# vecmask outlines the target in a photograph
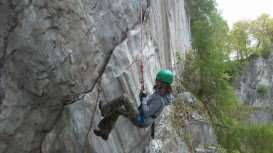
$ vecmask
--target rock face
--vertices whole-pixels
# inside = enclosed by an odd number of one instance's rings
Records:
[[[217,139],[215,133],[214,135],[214,131],[208,118],[208,115],[204,116],[201,116],[195,112],[189,116],[187,121],[188,127],[187,131],[189,135],[190,135],[192,139],[192,143],[195,148],[198,148],[198,146],[208,147],[209,146],[216,146],[217,144]]]
[[[244,102],[245,104],[250,105],[256,108],[256,110],[252,113],[251,117],[250,122],[256,122],[262,124],[268,121],[273,121],[273,114],[272,110],[273,102],[273,54],[270,55],[266,57],[260,56],[254,56],[249,60],[250,62],[248,66],[244,69],[242,73],[243,75],[238,78],[235,82],[235,87],[237,90],[239,97],[240,101]]]
[[[0,36],[1,44],[1,76],[0,93],[1,97],[0,118],[0,133],[1,137],[0,144],[0,152],[39,152],[42,139],[46,133],[50,132],[62,112],[64,106],[77,100],[79,95],[92,91],[97,81],[101,76],[115,47],[125,39],[128,29],[133,29],[139,22],[139,15],[138,2],[129,0],[111,2],[105,1],[89,1],[85,0],[81,1],[72,0],[66,1],[52,0],[48,1],[44,0],[1,0],[0,4],[1,10]]]
[[[197,106],[196,105],[196,97],[189,92],[183,92],[182,94],[185,102],[189,105],[193,107]]]
[[[139,81],[140,75],[139,60],[144,57],[145,74],[145,84],[147,92],[151,94],[155,75],[162,67],[171,68],[175,68],[176,59],[175,56],[177,51],[182,51],[181,54],[185,54],[186,46],[190,47],[189,40],[190,37],[189,32],[188,18],[184,9],[177,11],[178,8],[186,8],[184,1],[174,1],[170,2],[162,1],[155,2],[151,0],[145,13],[145,21],[143,31],[143,35],[141,38],[141,30],[139,25],[127,32],[126,37],[123,42],[116,46],[114,51],[105,69],[101,78],[98,82],[92,93],[83,95],[89,97],[95,97],[87,101],[84,99],[69,106],[64,110],[63,114],[68,114],[72,117],[67,117],[67,115],[63,115],[50,133],[46,136],[42,146],[42,152],[118,152],[116,153],[125,152],[188,152],[187,146],[172,130],[170,118],[171,109],[167,108],[161,120],[157,121],[156,132],[156,138],[151,141],[150,134],[150,128],[143,129],[139,129],[133,126],[127,119],[120,117],[115,127],[109,137],[108,141],[105,141],[100,138],[95,136],[90,130],[96,127],[101,118],[100,113],[96,108],[96,103],[100,100],[110,101],[123,93],[127,93],[135,102],[137,106],[139,102],[137,96],[140,89],[140,85]],[[88,111],[83,112],[74,108],[76,103],[92,103],[88,106],[91,111],[96,113],[90,115]],[[90,121],[74,120],[75,116],[80,116],[84,113],[87,113],[83,116],[90,116]],[[140,40],[143,39],[143,54],[141,51]],[[184,24],[188,26],[185,28],[180,26]],[[174,25],[174,29],[169,27]],[[173,24],[177,22],[182,24]],[[75,112],[73,113],[65,113],[67,112]]]
[[[143,60],[145,68],[145,84],[147,92],[151,94],[156,72],[163,68],[176,69],[176,53],[181,54],[184,60],[185,53],[190,47],[190,29],[186,3],[182,0],[164,1],[166,0],[150,1],[143,0],[143,15],[144,21],[143,36],[141,34],[139,1],[129,0],[69,0],[65,1],[57,0],[0,0],[0,68],[1,72],[0,93],[1,97],[0,110],[0,152],[41,152],[45,153],[58,152],[74,153],[83,152],[189,152],[185,143],[173,131],[168,119],[172,108],[167,108],[158,124],[158,132],[155,140],[151,141],[150,136],[150,129],[139,129],[131,125],[127,119],[120,117],[115,128],[111,133],[108,142],[94,136],[90,130],[95,128],[101,118],[100,113],[97,109],[98,99],[109,101],[123,93],[128,94],[138,104],[137,96],[140,89],[139,77],[140,78],[139,60]],[[143,51],[141,51],[140,42],[143,38]]]

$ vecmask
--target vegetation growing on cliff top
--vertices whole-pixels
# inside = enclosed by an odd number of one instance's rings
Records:
[[[273,19],[265,14],[261,15],[257,20],[249,21],[239,21],[234,25],[233,29],[229,30],[227,25],[216,8],[215,0],[187,0],[190,6],[191,22],[191,29],[193,41],[193,54],[187,56],[187,66],[184,75],[184,82],[185,86],[195,93],[202,100],[209,111],[217,133],[219,144],[223,146],[228,152],[236,151],[243,152],[270,152],[273,147],[269,142],[273,142],[273,127],[272,123],[261,125],[253,124],[250,126],[244,124],[251,111],[250,107],[239,104],[238,99],[230,83],[232,78],[240,73],[240,65],[245,63],[247,58],[252,54],[260,54],[267,55],[270,53],[269,46],[273,41]],[[237,61],[230,61],[229,56],[233,52],[236,56]],[[265,92],[264,87],[259,90]]]

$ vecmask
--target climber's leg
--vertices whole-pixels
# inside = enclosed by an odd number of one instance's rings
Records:
[[[120,115],[122,115],[127,118],[131,120],[130,121],[135,125],[138,126],[137,119],[137,117],[140,113],[135,104],[127,95],[123,95],[120,97],[124,100],[123,101],[119,103],[122,103],[124,107],[120,107],[118,108]]]
[[[120,97],[116,98],[113,100],[103,105],[102,105],[100,101],[99,106],[104,117],[105,116],[110,115],[112,113],[117,109],[118,109],[123,106],[124,106],[127,111],[132,115],[139,112],[136,112],[137,108],[127,95],[123,94]]]
[[[118,111],[121,116],[122,114],[122,116],[127,118],[130,119],[131,122],[136,126],[138,126],[137,119],[137,117],[140,112],[138,110],[134,113],[128,113],[128,111],[123,107],[120,108],[116,111]],[[132,111],[134,111],[133,109]]]
[[[126,117],[131,120],[131,122],[135,125],[137,125],[137,117],[139,113],[138,109],[137,108],[134,103],[130,100],[128,96],[124,95],[121,95],[121,96],[111,101],[104,105],[100,105],[99,103],[99,106],[102,112],[105,116],[100,122],[98,125],[98,126],[100,130],[95,129],[94,132],[97,136],[101,136],[104,140],[107,140],[109,134],[114,127],[119,116],[120,115]]]
[[[102,133],[106,134],[108,135],[114,127],[119,116],[120,115],[121,115],[131,120],[132,123],[137,126],[137,114],[133,115],[132,113],[128,113],[128,111],[127,110],[123,108],[120,108],[118,109],[114,112],[109,115],[101,120],[98,125],[98,126]]]
[[[108,136],[111,131],[114,127],[119,116],[120,114],[121,116],[124,112],[121,113],[120,110],[116,110],[116,111],[112,113],[104,118],[99,122],[98,126],[100,130],[102,138],[105,140],[109,139],[108,138]],[[104,136],[105,138],[102,137]]]

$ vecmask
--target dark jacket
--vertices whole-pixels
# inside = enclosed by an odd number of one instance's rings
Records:
[[[167,94],[162,96],[158,91],[155,91],[152,95],[147,98],[146,97],[142,98],[142,111],[144,116],[142,124],[143,126],[147,126],[154,122],[155,118],[159,116],[163,110],[165,106],[171,104],[173,98],[172,94]]]

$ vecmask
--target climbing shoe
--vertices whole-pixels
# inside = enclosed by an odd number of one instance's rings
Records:
[[[103,140],[108,140],[108,138],[109,134],[105,133],[104,134],[101,130],[97,129],[94,129],[93,131],[96,136],[100,136]]]
[[[101,136],[103,140],[108,140],[109,134],[105,133],[101,133],[103,134]]]

